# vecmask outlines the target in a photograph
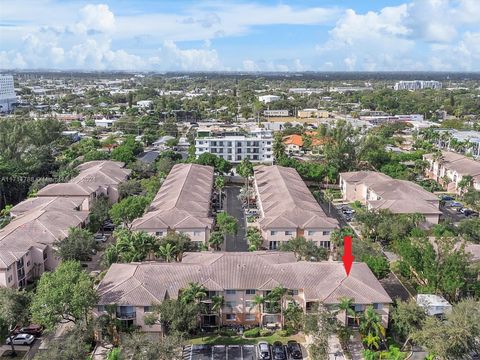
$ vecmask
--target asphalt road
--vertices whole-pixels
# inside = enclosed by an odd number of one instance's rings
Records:
[[[236,218],[238,222],[238,230],[236,235],[227,235],[225,243],[222,250],[229,252],[248,251],[248,244],[246,238],[246,221],[244,212],[242,206],[241,202],[238,198],[240,191],[240,186],[228,186],[224,188],[225,195],[226,194],[224,206],[227,213],[232,216]]]
[[[209,345],[194,345],[189,349],[185,349],[183,355],[183,359],[200,360],[226,360],[224,359],[233,360],[256,360],[257,358],[254,345],[228,345],[230,346],[220,345],[213,346]]]

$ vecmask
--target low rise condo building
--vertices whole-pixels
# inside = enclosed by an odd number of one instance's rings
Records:
[[[207,243],[214,223],[211,212],[211,200],[213,188],[214,167],[194,164],[176,164],[169,173],[146,213],[132,223],[132,230],[145,231],[154,235],[163,236],[170,232],[180,232],[189,236],[191,240],[198,244]]]
[[[316,243],[316,245],[330,249],[330,233],[338,227],[338,221],[327,216],[301,178],[295,169],[286,167],[261,165],[254,168],[254,183],[260,215],[259,224],[265,247],[272,250],[278,249],[281,244],[295,237],[303,237]]]
[[[199,325],[206,328],[221,325],[242,325],[272,327],[280,327],[283,322],[283,310],[293,301],[306,313],[315,312],[321,305],[336,310],[342,297],[353,299],[353,310],[359,314],[365,310],[367,306],[372,306],[380,316],[384,327],[388,324],[390,297],[365,263],[354,263],[348,278],[341,262],[315,262],[297,261],[294,253],[270,252],[225,253],[221,252],[199,252],[197,253],[186,253],[181,263],[165,263],[155,262],[120,264],[112,265],[98,287],[99,301],[94,313],[97,317],[104,313],[107,305],[117,305],[117,318],[126,326],[140,327],[144,331],[160,334],[162,329],[161,325],[145,325],[144,316],[150,312],[153,305],[159,304],[168,299],[177,299],[190,283],[197,283],[205,288],[207,296],[202,299],[206,310],[200,317]],[[256,295],[265,297],[276,288],[285,288],[285,297],[276,302],[255,303]],[[212,300],[213,296],[223,296],[224,304],[219,312],[212,310]],[[354,325],[355,317],[347,316],[348,325]],[[345,322],[345,313],[339,313],[339,320]]]
[[[420,186],[409,181],[393,179],[385,174],[371,171],[359,171],[355,172],[346,172],[340,174],[340,183],[343,199],[349,202],[359,201],[370,209],[380,210],[381,209],[386,209],[395,214],[411,214],[418,213],[424,215],[427,223],[432,224],[438,224],[441,213],[439,209],[439,200],[437,196],[425,190]]]
[[[480,191],[480,162],[457,153],[444,151],[438,156],[431,154],[424,155],[424,158],[429,164],[426,170],[426,176],[436,181],[446,187],[448,192],[455,192],[459,193],[461,190],[459,184],[466,176],[471,176],[471,186],[475,189]]]

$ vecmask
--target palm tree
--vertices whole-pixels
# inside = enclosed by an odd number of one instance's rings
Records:
[[[176,246],[171,243],[167,243],[161,246],[160,246],[158,250],[157,255],[162,258],[167,262],[171,262],[173,260],[176,250]]]
[[[242,160],[242,162],[237,166],[237,170],[238,174],[245,178],[246,184],[247,194],[249,194],[249,180],[250,176],[252,176],[254,171],[252,163],[250,162],[248,158],[246,158]],[[247,208],[249,208],[249,197],[247,197]]]
[[[260,313],[260,317],[261,321],[260,322],[262,326],[263,324],[263,314],[262,316],[263,310],[263,306],[265,303],[265,299],[263,296],[259,295],[255,295],[253,299],[253,303],[258,307],[258,312]]]
[[[224,297],[220,295],[216,295],[212,297],[212,311],[216,312],[218,316],[218,328],[220,329],[221,324],[222,320],[222,309],[224,305]]]
[[[372,306],[368,306],[362,315],[360,319],[360,324],[359,328],[360,332],[365,335],[372,334],[379,337],[383,339],[385,335],[385,328],[381,324],[381,320],[379,315],[375,311]]]
[[[328,203],[328,211],[330,215],[331,207],[331,202],[334,200],[335,196],[334,192],[330,189],[326,189],[323,194],[324,198]]]
[[[219,208],[222,209],[222,199],[223,193],[222,191],[225,186],[225,178],[222,176],[217,176],[215,179],[215,187],[219,193]]]
[[[180,297],[180,301],[185,304],[191,303],[194,302],[199,303],[201,299],[205,298],[207,296],[206,289],[204,286],[197,283],[190,282],[186,288],[182,290]]]
[[[379,344],[380,338],[377,336],[371,333],[369,333],[362,340],[365,345],[370,349],[374,348],[378,350],[379,348]]]
[[[339,299],[340,301],[338,307],[341,310],[345,312],[345,320],[344,324],[346,328],[348,325],[348,317],[350,316],[354,318],[356,317],[356,313],[355,312],[352,308],[354,305],[354,299],[344,297]]]
[[[215,231],[213,232],[212,232],[208,240],[209,245],[215,250],[220,250],[221,245],[223,244],[225,239],[223,234],[219,231]]]

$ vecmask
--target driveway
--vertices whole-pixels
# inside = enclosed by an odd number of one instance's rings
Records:
[[[387,293],[393,300],[398,299],[405,301],[409,300],[412,296],[395,275],[391,271],[386,278],[379,280],[380,283]]]
[[[225,243],[223,246],[222,250],[229,252],[235,252],[248,251],[248,244],[246,238],[246,222],[245,215],[243,210],[241,201],[237,198],[240,192],[240,186],[228,186],[223,189],[226,195],[224,204],[226,212],[230,215],[236,218],[238,222],[238,230],[236,235],[227,235]]]

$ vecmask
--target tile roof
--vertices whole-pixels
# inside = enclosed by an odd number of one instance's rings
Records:
[[[292,134],[294,135],[290,135],[283,137],[283,143],[287,145],[295,145],[301,147],[303,146],[303,141],[302,136],[301,136],[297,134]]]
[[[411,213],[434,214],[441,214],[438,203],[439,201],[435,195],[427,191],[420,186],[414,183],[409,181],[393,179],[385,174],[371,171],[359,171],[355,172],[348,172],[339,174],[346,183],[359,183],[363,184],[380,196],[380,200],[368,200],[368,204],[375,209],[387,209],[394,213]]]
[[[480,162],[467,157],[463,155],[452,152],[442,151],[442,156],[441,163],[444,168],[453,170],[462,175],[470,175],[476,179],[480,180]],[[428,154],[424,156],[427,159],[432,159],[433,154]]]
[[[338,227],[338,220],[328,217],[321,208],[295,169],[278,166],[269,166],[261,165],[254,168],[255,177],[255,181],[262,209],[264,215],[259,222],[262,228],[334,228]]]
[[[297,262],[293,253],[264,252],[230,253],[202,253],[186,253],[182,263],[165,263],[155,262],[120,264],[112,265],[98,287],[100,297],[99,304],[110,304],[146,306],[163,301],[166,297],[177,298],[179,291],[184,288],[191,282],[202,284],[211,290],[221,291],[225,289],[258,289],[269,290],[276,286],[282,286],[286,288],[304,290],[306,301],[318,301],[329,304],[338,303],[339,298],[345,296],[352,297],[358,304],[388,303],[392,301],[366,264],[354,262],[350,275],[345,277],[345,271],[341,262]]]
[[[210,215],[210,203],[213,186],[213,167],[194,164],[176,164],[171,170],[151,204],[146,214],[134,221],[132,225],[133,229],[141,230],[142,229],[169,228],[173,229],[186,228],[200,228],[211,227],[213,224],[213,219]]]

